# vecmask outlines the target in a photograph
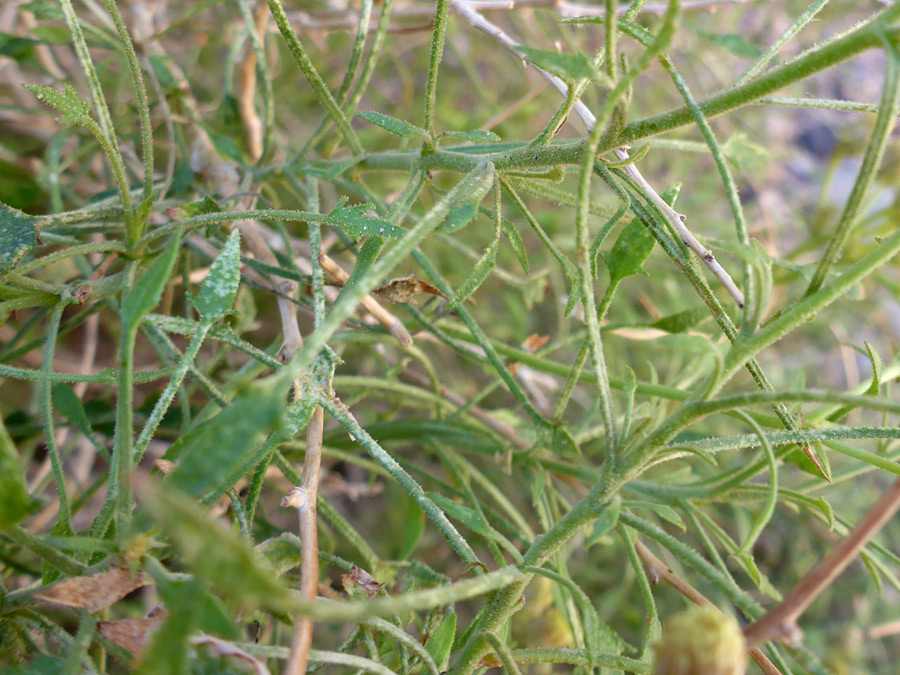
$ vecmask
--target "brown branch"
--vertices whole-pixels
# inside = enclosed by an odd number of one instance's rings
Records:
[[[900,478],[887,490],[846,537],[805,577],[787,595],[782,602],[743,631],[749,644],[757,644],[770,640],[796,641],[802,638],[803,633],[796,623],[797,619],[833,581],[857,556],[868,540],[882,528],[900,507]]]
[[[254,162],[258,161],[262,155],[263,149],[263,124],[259,117],[254,102],[257,80],[257,58],[252,39],[249,36],[245,55],[239,66],[238,107],[247,138],[248,150]],[[253,28],[261,44],[264,44],[267,22],[269,14],[267,2],[259,1],[254,14],[255,25]]]
[[[392,334],[402,346],[407,347],[413,344],[413,338],[400,320],[385,308],[372,295],[365,295],[361,301],[362,306]],[[339,264],[323,252],[319,253],[319,263],[327,275],[334,281],[342,285],[348,281],[349,275]]]
[[[305,456],[301,486],[292,488],[282,502],[282,506],[297,508],[299,516],[299,531],[301,542],[301,570],[300,593],[303,600],[315,601],[317,595],[319,570],[317,528],[317,511],[316,506],[322,451],[324,412],[321,406],[317,406],[308,427]],[[302,675],[306,672],[312,641],[314,623],[310,617],[296,617],[290,656],[285,667],[284,675]]]
[[[647,567],[649,575],[655,585],[661,579],[667,583],[689,600],[697,605],[711,607],[718,610],[713,603],[677,574],[651,552],[640,540],[635,539],[635,551]],[[779,669],[769,660],[761,650],[756,647],[749,647],[748,654],[766,675],[783,675]]]

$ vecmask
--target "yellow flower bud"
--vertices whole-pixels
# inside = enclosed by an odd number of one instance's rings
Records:
[[[744,675],[747,668],[747,647],[742,633],[734,618],[721,614],[716,608],[695,606],[671,618],[664,627],[661,639],[656,648],[654,675]]]

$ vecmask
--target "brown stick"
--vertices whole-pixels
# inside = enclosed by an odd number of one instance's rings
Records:
[[[891,485],[856,526],[818,565],[791,590],[782,602],[757,621],[743,631],[749,644],[756,644],[775,639],[794,641],[801,639],[803,634],[796,623],[797,619],[833,581],[857,556],[869,539],[881,529],[900,507],[900,478]]]
[[[301,486],[293,488],[283,500],[281,505],[297,508],[299,516],[299,531],[301,542],[301,570],[300,593],[303,600],[315,601],[317,595],[319,564],[318,558],[317,515],[316,505],[321,459],[324,422],[324,412],[321,406],[317,406],[307,429],[306,451]],[[314,624],[310,617],[296,617],[290,655],[284,671],[284,675],[302,675],[306,672],[312,641]]]
[[[406,347],[413,344],[413,338],[400,320],[385,308],[372,295],[365,295],[361,301],[362,306],[386,328],[397,340],[402,346]],[[319,257],[319,263],[325,272],[336,282],[342,284],[346,283],[350,275],[335,261],[325,254],[320,252]]]
[[[685,580],[678,575],[653,554],[640,540],[635,540],[635,551],[647,567],[654,585],[660,578],[667,583],[689,600],[697,605],[718,608]],[[783,675],[779,669],[769,660],[761,650],[756,647],[749,647],[748,654],[766,675]]]
[[[263,124],[258,115],[254,102],[257,80],[257,75],[256,71],[257,59],[252,41],[249,37],[245,55],[239,66],[239,78],[238,101],[239,111],[247,137],[248,149],[253,160],[258,161],[262,155],[263,149]],[[258,2],[254,16],[255,24],[254,29],[260,42],[264,45],[267,22],[269,14],[267,4],[263,2]]]

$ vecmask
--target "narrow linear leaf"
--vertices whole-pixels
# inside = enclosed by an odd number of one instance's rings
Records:
[[[443,132],[440,136],[472,142],[496,142],[501,140],[500,136],[493,132],[488,130],[476,129],[465,131],[455,131]]]
[[[146,273],[140,278],[123,301],[120,312],[123,323],[135,329],[142,318],[148,314],[159,303],[177,257],[180,240],[180,234],[176,234]]]
[[[429,135],[427,131],[410,123],[378,112],[357,112],[356,116],[384,129],[393,134],[403,138],[407,138],[419,136],[429,138]]]

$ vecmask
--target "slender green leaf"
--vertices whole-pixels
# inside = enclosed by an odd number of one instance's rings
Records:
[[[123,300],[120,312],[124,324],[134,329],[143,318],[154,309],[160,301],[178,254],[180,239],[180,235],[176,234],[146,273],[139,279],[130,292]]]
[[[427,131],[410,123],[381,113],[373,112],[356,112],[355,115],[398,136],[405,138],[409,138],[419,136],[428,138],[429,135]]]

